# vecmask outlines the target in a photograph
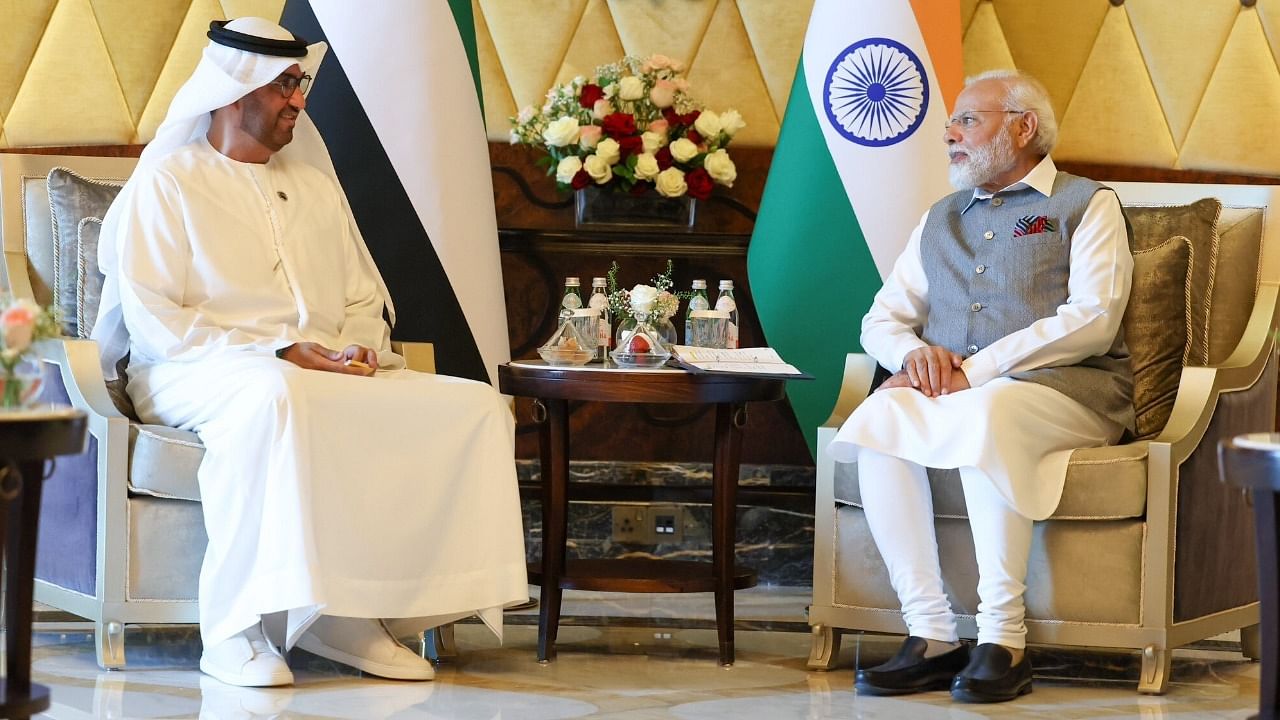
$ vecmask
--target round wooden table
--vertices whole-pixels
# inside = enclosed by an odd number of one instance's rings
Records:
[[[26,719],[49,708],[49,688],[30,682],[32,646],[33,590],[39,512],[45,461],[60,455],[79,454],[85,450],[87,421],[84,413],[70,408],[46,408],[37,410],[0,412],[0,521],[4,522],[0,537],[0,550],[5,570],[4,582],[6,678],[0,681],[0,717]]]
[[[583,368],[561,368],[533,360],[513,362],[499,367],[499,389],[505,394],[534,398],[535,420],[539,422],[543,496],[542,501],[543,548],[541,565],[530,564],[531,581],[541,585],[538,659],[545,662],[554,658],[563,589],[629,592],[714,592],[720,663],[729,666],[734,660],[733,621],[733,591],[756,585],[755,572],[735,565],[736,497],[742,436],[748,402],[781,400],[784,396],[784,379],[726,374],[695,374],[676,369],[628,370],[594,365]],[[642,559],[566,560],[569,447],[568,401],[631,403],[712,404],[716,406],[712,489],[712,563]]]
[[[1280,433],[1256,433],[1237,436],[1219,444],[1220,469],[1223,482],[1245,488],[1251,493],[1255,516],[1257,559],[1260,590],[1260,622],[1261,626],[1260,713],[1251,717],[1263,720],[1275,720],[1280,714],[1280,656],[1280,537],[1277,520],[1280,515]]]

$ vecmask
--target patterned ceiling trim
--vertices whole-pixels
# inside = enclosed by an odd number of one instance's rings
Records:
[[[1258,135],[1280,112],[1280,0],[1258,0],[1256,7],[1244,7],[1239,0],[1128,0],[1118,7],[1107,0],[960,0],[966,74],[1015,65],[1042,76],[1060,114],[1062,133],[1056,156],[1063,160],[1280,175],[1280,143]],[[473,0],[489,137],[505,141],[509,117],[525,104],[540,104],[548,87],[629,53],[664,52],[688,64],[695,95],[711,106],[739,108],[750,125],[737,138],[741,145],[771,146],[775,142],[799,56],[811,0]],[[145,143],[152,137],[176,89],[196,64],[209,20],[251,14],[278,19],[285,0],[23,0],[0,3],[0,146]]]

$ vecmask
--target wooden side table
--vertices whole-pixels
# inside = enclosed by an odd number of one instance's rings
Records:
[[[1260,673],[1260,713],[1252,717],[1261,720],[1275,720],[1280,714],[1280,628],[1280,529],[1277,522],[1280,511],[1280,433],[1258,433],[1234,437],[1219,444],[1219,462],[1223,482],[1246,488],[1251,494],[1254,508],[1260,601],[1261,668]]]
[[[67,408],[0,412],[0,522],[4,523],[0,536],[0,547],[5,569],[4,579],[6,678],[0,682],[0,717],[24,719],[47,709],[50,703],[48,688],[31,682],[33,595],[37,533],[45,461],[60,455],[79,454],[85,450],[87,422],[84,412]]]
[[[530,564],[531,581],[541,585],[538,660],[545,662],[554,658],[563,589],[629,592],[714,592],[721,665],[731,665],[734,659],[733,620],[733,591],[756,585],[755,571],[735,565],[736,498],[740,453],[747,401],[777,401],[784,397],[784,379],[719,374],[695,374],[676,369],[630,370],[592,366],[585,368],[555,368],[539,361],[518,361],[499,367],[500,392],[535,399],[535,412],[539,412],[543,493],[542,506],[543,545],[541,567]],[[630,560],[566,560],[569,448],[568,401],[634,403],[715,404],[716,412],[713,470],[712,563],[642,559]]]

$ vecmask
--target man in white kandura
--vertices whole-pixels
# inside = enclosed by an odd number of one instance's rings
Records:
[[[901,604],[910,635],[890,662],[857,673],[856,689],[869,694],[897,694],[949,688],[955,700],[980,702],[1010,700],[1031,690],[1031,666],[1025,655],[1024,592],[1033,521],[1048,517],[1059,502],[1071,449],[1113,443],[1133,428],[1132,375],[1120,325],[1131,287],[1132,260],[1125,220],[1116,194],[1098,183],[1057,171],[1049,154],[1056,140],[1056,124],[1047,92],[1037,80],[1014,71],[996,71],[968,80],[945,130],[952,184],[960,190],[936,203],[924,216],[862,323],[861,344],[892,376],[851,415],[828,449],[837,461],[856,462],[866,519]],[[927,468],[959,469],[979,569],[978,644],[971,653],[960,642],[940,572]]]
[[[356,227],[320,136],[304,112],[307,87],[326,49],[322,42],[310,46],[269,20],[243,18],[211,26],[211,42],[103,223],[101,262],[107,277],[96,337],[110,378],[116,361],[129,351],[128,390],[142,419],[197,431],[207,448],[198,475],[209,542],[199,580],[203,671],[231,685],[265,686],[291,683],[293,677],[277,645],[304,649],[381,677],[424,680],[433,677],[431,664],[395,641],[388,622],[416,631],[476,614],[501,637],[503,606],[528,599],[523,540],[513,456],[513,417],[500,396],[487,384],[405,370],[402,358],[391,352],[384,307],[393,314],[388,293]],[[265,616],[284,617],[282,637],[266,638],[261,621]]]

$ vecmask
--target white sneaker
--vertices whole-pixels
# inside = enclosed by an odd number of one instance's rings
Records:
[[[350,666],[369,674],[385,678],[403,680],[432,680],[436,674],[430,662],[399,643],[389,632],[380,620],[331,616],[320,616],[297,641],[296,646],[324,658]]]
[[[204,650],[200,662],[200,669],[205,673],[227,684],[248,687],[264,687],[293,684],[294,677],[282,655],[264,636],[260,623],[256,623],[241,633]]]

